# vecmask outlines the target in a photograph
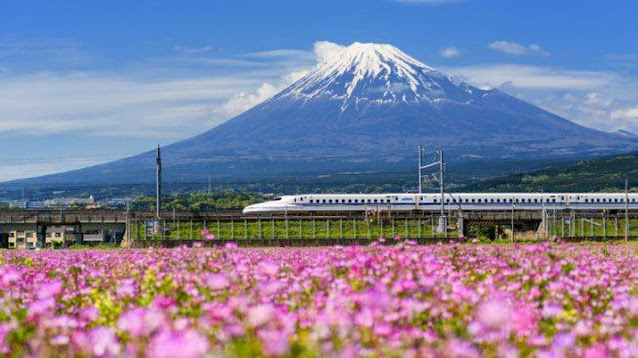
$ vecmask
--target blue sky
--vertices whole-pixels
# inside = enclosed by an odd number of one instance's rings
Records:
[[[315,65],[323,53],[356,41],[390,43],[423,62],[481,87],[496,87],[584,125],[607,131],[624,129],[638,132],[638,26],[638,1],[397,0],[339,1],[154,1],[4,0],[0,5],[0,142],[0,180],[50,173],[107,161],[152,148],[156,143],[167,144],[205,131],[276,93]]]

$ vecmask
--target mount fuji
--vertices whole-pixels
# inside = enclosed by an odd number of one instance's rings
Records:
[[[462,158],[480,158],[486,162],[513,160],[563,159],[589,157],[638,149],[638,139],[627,135],[608,133],[584,127],[497,90],[484,90],[456,80],[420,62],[391,45],[355,43],[314,68],[302,78],[271,98],[226,122],[200,135],[163,147],[164,174],[168,181],[199,180],[208,177],[248,181],[265,177],[276,178],[298,174],[321,174],[360,171],[381,171],[414,168],[417,144],[446,150],[449,165],[460,163]],[[74,171],[18,181],[36,184],[153,182],[154,178],[154,150],[139,155],[108,163]]]

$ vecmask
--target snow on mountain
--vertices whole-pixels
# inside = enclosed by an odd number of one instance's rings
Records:
[[[485,92],[465,84],[456,85],[452,79],[406,54],[395,47],[387,44],[354,43],[343,50],[339,55],[331,57],[325,62],[320,64],[307,75],[295,83],[277,97],[308,100],[326,97],[341,102],[344,110],[351,102],[367,101],[382,102],[415,102],[424,101],[433,102],[439,99],[470,100],[478,93]]]

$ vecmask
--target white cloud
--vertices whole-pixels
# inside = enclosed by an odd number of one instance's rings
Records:
[[[233,117],[265,101],[284,89],[308,73],[307,68],[302,70],[292,71],[281,78],[276,84],[270,83],[262,83],[254,92],[240,92],[236,93],[223,105],[213,111],[229,117]],[[312,56],[316,63],[321,63],[340,54],[345,48],[345,46],[326,41],[319,41],[314,44]],[[307,58],[310,52],[295,50],[275,50],[248,54],[245,56],[254,57],[277,58],[295,56],[299,58]]]
[[[623,119],[638,120],[638,107],[629,107],[631,108],[627,108],[615,110],[611,113],[611,117],[614,119]]]
[[[326,61],[339,55],[346,47],[342,45],[326,41],[318,41],[314,43],[314,52],[316,59],[318,63],[326,62]]]
[[[229,116],[235,116],[245,111],[266,100],[274,95],[279,91],[278,88],[271,84],[267,83],[262,83],[257,90],[253,93],[240,92],[233,95],[220,109]]]
[[[508,54],[520,56],[550,56],[549,52],[544,50],[537,44],[532,44],[528,46],[523,45],[515,42],[503,41],[495,41],[488,45],[489,48],[496,51]]]
[[[316,62],[314,52],[297,50],[274,50],[250,55],[256,60],[236,58],[210,58],[201,56],[172,59],[168,62],[141,64],[136,68],[124,69],[116,73],[97,71],[38,71],[28,74],[8,71],[0,74],[0,133],[11,131],[31,135],[49,135],[55,133],[79,133],[95,136],[121,136],[143,138],[162,138],[170,140],[185,138],[222,123],[231,117],[263,101],[303,76]],[[202,69],[212,67],[219,71],[220,66],[227,66],[221,74],[202,76]],[[207,48],[191,49],[181,48],[182,52],[201,53],[208,52]],[[4,56],[14,56],[5,51]]]
[[[485,65],[479,65],[445,69],[451,73],[458,75],[483,88],[489,88],[500,87],[504,85],[511,85],[518,88],[533,89],[579,89],[583,90],[599,88],[608,85],[616,79],[615,75],[610,73],[599,71],[574,71],[545,67],[524,65],[502,64],[489,64]]]
[[[69,132],[79,132],[91,135],[106,135],[116,133],[128,136],[162,136],[175,139],[194,134],[207,119],[207,108],[216,103],[221,103],[238,90],[251,88],[264,80],[238,77],[225,77],[168,79],[151,81],[96,73],[42,73],[28,76],[0,77],[0,106],[2,117],[0,121],[0,131],[18,131],[31,134],[45,134]],[[145,132],[143,128],[150,128],[154,131]]]
[[[577,71],[547,67],[506,64],[487,64],[481,65],[442,69],[446,72],[458,75],[460,79],[483,88],[498,88],[512,95],[580,124],[600,130],[611,131],[623,129],[638,133],[638,107],[634,107],[638,99],[638,87],[636,79],[604,71]]]
[[[7,40],[0,43],[0,59],[16,68],[27,68],[32,70],[55,69],[68,69],[86,65],[94,58],[84,50],[80,43],[76,41],[64,38],[38,38],[40,39],[22,40]]]
[[[454,46],[450,46],[440,50],[439,54],[443,57],[446,58],[452,58],[457,57],[461,55],[461,51],[456,47]]]
[[[291,57],[299,59],[300,58],[305,58],[314,59],[313,53],[309,51],[300,50],[292,49],[280,49],[276,50],[263,51],[250,53],[248,53],[242,56],[246,57],[261,58],[287,58]]]

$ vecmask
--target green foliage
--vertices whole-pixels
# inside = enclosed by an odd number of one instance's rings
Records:
[[[190,194],[182,193],[176,194],[163,198],[162,210],[175,210],[180,211],[184,210],[193,211],[237,210],[252,204],[265,201],[267,198],[260,194],[236,192],[229,190],[223,190],[210,193],[204,192],[197,192]],[[131,203],[131,209],[141,211],[150,211],[155,210],[155,197],[149,196],[144,196],[139,198]]]
[[[624,182],[626,178],[634,185],[638,185],[638,153],[628,154],[584,161],[575,164],[565,165],[558,165],[529,173],[510,175],[481,181],[458,188],[456,191],[463,192],[577,192],[599,192],[624,190]],[[631,191],[637,191],[638,187],[633,187]]]
[[[211,221],[207,222],[193,222],[192,230],[189,221],[178,221],[174,222],[167,220],[165,224],[167,229],[166,239],[201,239],[200,231],[204,229],[214,234],[220,239],[237,239],[270,238],[276,239],[293,238],[366,238],[374,239],[381,237],[391,238],[397,236],[410,238],[423,237],[441,237],[445,235],[434,232],[435,221],[410,219],[406,220],[400,219],[391,220],[384,217],[375,217],[368,220],[326,219],[309,220],[305,219],[301,220],[293,219],[286,220],[280,219],[273,220],[265,218],[260,220]],[[139,239],[144,239],[144,224],[140,223],[132,228],[132,238]],[[454,225],[450,225],[447,235],[455,238],[458,234]],[[147,234],[147,238],[151,239],[154,235]],[[161,234],[156,234],[155,238],[159,239]]]

